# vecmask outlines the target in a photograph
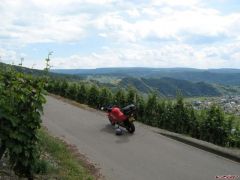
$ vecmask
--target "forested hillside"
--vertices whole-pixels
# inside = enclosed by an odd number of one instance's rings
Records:
[[[46,75],[46,71],[35,69],[28,68],[20,66],[15,65],[11,65],[3,63],[0,62],[0,69],[6,69],[10,67],[14,70],[18,72],[20,72],[31,75],[36,76],[41,76]],[[70,80],[82,80],[83,78],[79,76],[76,75],[62,74],[50,72],[48,72],[48,76],[52,77],[53,78],[60,79],[62,78]]]
[[[139,68],[135,67],[137,68],[108,68],[86,69],[59,69],[51,70],[54,72],[59,73],[81,75],[87,76],[88,75],[105,75],[125,77],[130,76],[130,77],[134,77],[155,78],[168,77],[176,79],[186,80],[196,82],[200,82],[202,81],[208,83],[217,83],[225,85],[240,85],[240,69],[209,69],[205,70],[205,69],[182,68]]]
[[[218,88],[204,82],[193,83],[193,82],[171,78],[164,77],[160,78],[141,78],[127,76],[127,77],[122,76],[115,78],[109,75],[97,75],[93,76],[93,75],[89,76],[83,75],[61,74],[50,72],[47,74],[54,79],[65,79],[74,82],[79,81],[83,81],[99,85],[100,86],[108,87],[113,90],[120,88],[126,88],[126,89],[130,86],[136,89],[141,93],[149,93],[155,91],[161,96],[166,97],[176,97],[176,94],[179,90],[184,96],[188,97],[205,96],[218,96],[222,94],[218,90]],[[12,66],[15,70],[36,76],[41,76],[46,74],[46,72],[39,70],[26,68],[18,66]],[[2,63],[1,62],[0,67],[5,68],[10,66]],[[144,70],[144,68],[139,70],[136,67],[136,73]],[[101,73],[105,71],[105,69],[101,69]],[[114,72],[109,70],[110,74]],[[179,71],[178,69],[174,71]],[[168,71],[167,69],[164,71]],[[111,82],[111,78],[113,79]]]
[[[184,96],[188,97],[195,96],[218,96],[222,94],[216,88],[211,85],[204,82],[193,83],[189,81],[183,80],[179,80],[171,78],[162,78],[158,79],[148,78],[150,79],[144,78],[123,78],[119,84],[119,86],[124,87],[132,86],[134,87],[141,92],[148,93],[152,91],[157,91],[161,96],[168,97],[176,97],[177,92],[180,91],[183,95]]]

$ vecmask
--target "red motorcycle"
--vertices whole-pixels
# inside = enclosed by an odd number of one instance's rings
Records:
[[[111,125],[116,126],[117,124],[118,128],[116,130],[116,134],[119,135],[121,134],[119,127],[120,126],[126,128],[126,129],[129,133],[133,134],[135,130],[135,127],[133,123],[135,121],[136,107],[135,105],[131,104],[121,109],[120,107],[116,106],[109,107],[105,108],[102,108],[102,110],[106,110],[107,111],[107,115],[109,120],[111,124]]]

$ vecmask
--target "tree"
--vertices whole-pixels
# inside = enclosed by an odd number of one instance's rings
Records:
[[[126,100],[127,104],[135,104],[136,102],[136,98],[137,94],[136,90],[132,87],[129,87],[127,91]]]
[[[137,93],[136,97],[136,101],[137,113],[137,117],[136,117],[138,121],[142,121],[143,123],[145,116],[145,108],[146,104],[142,96],[139,96]]]
[[[205,118],[201,126],[200,137],[201,139],[206,141],[211,142],[218,145],[225,145],[227,137],[227,133],[225,127],[226,127],[225,122],[224,115],[221,109],[218,107],[214,105],[208,110],[207,110]]]
[[[229,134],[228,141],[228,146],[233,147],[238,147],[239,149],[240,145],[240,123],[238,120],[238,123],[234,126],[236,127],[231,129],[231,133]]]
[[[126,95],[124,90],[123,89],[119,89],[116,93],[114,99],[114,104],[118,106],[123,107],[127,105],[126,99]]]
[[[188,126],[189,124],[188,125],[189,121],[188,123],[189,118],[188,113],[186,110],[185,105],[184,107],[183,97],[180,95],[177,96],[177,101],[175,105],[174,106],[174,111],[173,113],[175,121],[175,127],[174,131],[180,133],[187,133]]]
[[[146,118],[145,121],[147,124],[152,125],[156,124],[158,122],[154,122],[156,121],[156,118],[155,118],[157,114],[156,112],[157,106],[157,94],[155,93],[151,93],[150,95],[149,93],[148,99],[146,104],[145,113],[146,116],[144,117]]]
[[[195,112],[192,106],[190,105],[191,106],[187,107],[187,110],[189,118],[187,129],[186,130],[188,135],[189,133],[192,137],[199,138],[200,136],[199,122]]]
[[[69,85],[67,81],[65,80],[64,79],[60,85],[59,93],[62,97],[66,97],[67,93],[67,90]]]
[[[113,95],[111,91],[107,88],[103,87],[105,88],[101,88],[99,96],[99,102],[100,106],[108,106],[112,104]]]
[[[172,102],[171,103],[170,101],[166,103],[165,107],[165,111],[163,117],[164,115],[163,122],[163,128],[168,129],[166,130],[174,131],[175,129],[175,124],[174,113],[173,115],[174,110]]]
[[[50,91],[51,92],[56,93],[54,94],[60,95],[61,93],[61,82],[57,80],[53,80],[53,81],[49,83],[52,83],[52,87],[53,86]]]
[[[89,105],[93,107],[98,107],[99,109],[99,92],[98,88],[94,85],[92,85],[89,91],[88,96],[88,101],[87,101]]]
[[[66,97],[70,99],[75,100],[77,99],[77,91],[78,91],[76,83],[73,83],[69,85],[67,90],[66,91]]]
[[[165,116],[166,106],[165,101],[159,101],[157,105],[157,111],[156,109],[157,115],[157,127],[162,128],[166,127],[165,126],[166,120],[165,122],[166,117]]]
[[[87,89],[85,85],[85,84],[82,83],[78,89],[77,93],[77,97],[76,97],[78,102],[82,103],[84,103],[82,104],[87,103],[88,98]]]

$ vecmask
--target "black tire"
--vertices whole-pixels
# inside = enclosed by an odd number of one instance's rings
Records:
[[[133,123],[128,121],[126,124],[126,128],[129,133],[133,134],[135,131],[135,127]]]

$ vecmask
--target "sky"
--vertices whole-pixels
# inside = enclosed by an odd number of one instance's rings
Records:
[[[114,67],[157,67],[161,68],[178,67],[185,67],[206,69],[207,68],[240,68],[240,5],[239,0],[47,0],[1,0],[0,7],[0,61],[11,64],[19,64],[21,58],[24,58],[23,66],[32,68],[43,69],[45,65],[45,59],[50,51],[54,53],[50,56],[52,68],[70,69],[85,68]]]

